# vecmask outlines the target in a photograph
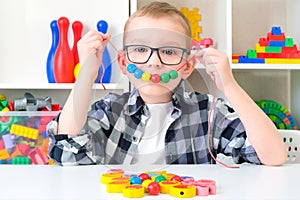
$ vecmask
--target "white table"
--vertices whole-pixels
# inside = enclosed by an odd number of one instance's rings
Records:
[[[45,165],[0,165],[0,179],[1,183],[0,192],[0,199],[16,199],[29,200],[56,199],[54,200],[65,199],[73,200],[82,199],[88,200],[97,199],[101,200],[108,199],[129,199],[120,194],[106,193],[106,186],[100,183],[101,175],[106,172],[109,168],[108,166],[84,166],[64,167]],[[163,168],[154,168],[157,169],[164,169],[170,173],[174,173],[179,175],[192,176],[196,179],[212,179],[216,181],[217,187],[217,194],[204,197],[196,197],[191,199],[289,199],[300,199],[300,164],[286,165],[279,167],[274,167],[250,165],[241,165],[239,169],[229,169],[219,165],[178,165],[166,166]],[[150,196],[147,194],[143,199],[177,199],[166,194],[161,194],[157,196]],[[133,170],[127,168],[125,169],[133,172]]]

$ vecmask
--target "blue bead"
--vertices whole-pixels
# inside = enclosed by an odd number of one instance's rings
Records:
[[[136,69],[134,72],[134,74],[135,78],[140,79],[142,77],[143,71],[139,69]]]
[[[142,182],[141,178],[140,178],[137,176],[133,176],[132,178],[131,176],[130,183],[131,184],[142,184]]]
[[[134,64],[130,64],[127,66],[127,70],[129,73],[133,73],[136,69],[136,65]]]

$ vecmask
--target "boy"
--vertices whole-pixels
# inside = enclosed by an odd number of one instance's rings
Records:
[[[110,35],[92,31],[88,32],[78,43],[79,58],[82,65],[80,73],[61,113],[48,127],[48,132],[51,140],[49,152],[49,156],[60,165],[99,164],[189,164],[214,163],[209,151],[211,148],[214,155],[221,153],[231,156],[236,163],[249,162],[258,164],[275,165],[282,165],[286,159],[285,146],[274,125],[271,121],[237,83],[232,74],[227,56],[215,49],[209,48],[192,55],[190,51],[190,43],[191,31],[187,19],[174,7],[166,3],[154,2],[140,9],[128,19],[124,29],[124,49],[118,53],[118,62],[123,74],[127,76],[134,87],[133,92],[120,95],[114,94],[108,94],[102,99],[94,103],[88,112],[91,98],[91,89],[98,71],[98,67],[101,63],[103,49],[110,39]],[[214,102],[211,96],[195,92],[187,93],[184,89],[184,80],[188,78],[194,69],[195,60],[200,61],[206,68],[207,73],[214,79],[218,88],[225,96],[232,107],[231,109],[222,99],[218,99]],[[208,145],[208,121],[211,127],[211,137]],[[214,103],[213,117],[209,119],[209,111]]]

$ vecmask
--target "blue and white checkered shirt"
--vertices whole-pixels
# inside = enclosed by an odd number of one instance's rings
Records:
[[[134,89],[131,93],[117,94],[109,93],[102,99],[94,103],[89,111],[86,123],[78,136],[72,137],[62,134],[57,135],[57,129],[59,116],[54,120],[48,124],[47,129],[50,139],[49,157],[60,165],[101,164],[130,164],[136,152],[140,141],[147,126],[147,120],[150,114],[147,106],[139,95],[138,91]],[[165,158],[167,164],[204,164],[215,163],[210,154],[208,148],[208,117],[213,98],[209,95],[185,91],[184,81],[176,89],[172,97],[174,108],[171,115],[174,121],[168,127],[165,139]],[[212,151],[215,156],[219,153],[231,156],[236,163],[250,162],[251,163],[261,164],[253,147],[248,141],[244,127],[233,109],[226,105],[223,99],[218,98],[215,103],[213,114],[211,121],[211,137],[210,142]]]

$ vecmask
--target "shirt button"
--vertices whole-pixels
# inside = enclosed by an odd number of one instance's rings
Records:
[[[137,142],[138,140],[139,139],[135,136],[132,136],[132,140],[133,142]]]

